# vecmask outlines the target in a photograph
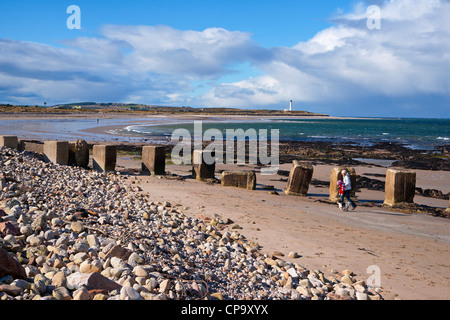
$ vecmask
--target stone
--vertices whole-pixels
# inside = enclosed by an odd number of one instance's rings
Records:
[[[71,230],[77,233],[81,233],[84,229],[83,224],[80,222],[76,221],[71,223]]]
[[[107,172],[114,171],[116,166],[117,155],[116,146],[114,145],[93,145],[93,169],[102,172]]]
[[[44,158],[47,162],[51,162],[55,164],[66,165],[68,164],[69,150],[69,145],[67,141],[45,141],[44,144]]]
[[[5,222],[0,222],[0,236],[1,234],[4,238],[7,235],[11,235],[15,236],[20,234],[20,231],[18,227],[14,224],[11,222],[7,221]]]
[[[91,296],[87,288],[83,286],[73,292],[73,300],[84,301],[91,300]]]
[[[128,285],[124,286],[123,286],[120,291],[120,300],[143,300],[143,298],[141,296],[138,291]]]
[[[54,297],[58,300],[72,300],[72,298],[68,289],[62,286],[55,288],[52,292],[52,296]]]
[[[230,186],[248,189],[249,190],[256,190],[256,175],[255,171],[243,172],[222,171],[221,186]]]
[[[404,204],[409,204],[413,203],[415,193],[416,177],[416,172],[411,170],[407,170],[387,169],[386,173],[385,192],[385,197],[384,204],[388,206],[392,206]]]
[[[13,149],[18,149],[18,140],[17,136],[7,135],[3,135],[1,136],[0,137],[0,147],[5,147]]]
[[[0,285],[0,292],[4,292],[8,294],[13,296],[17,296],[22,293],[23,289],[22,288],[15,285],[3,284],[4,285]]]
[[[68,163],[69,165],[83,167],[88,167],[89,163],[89,146],[88,144],[85,140],[79,139],[77,141],[73,142],[69,142],[69,146]]]
[[[110,258],[115,257],[119,258],[123,260],[127,260],[130,256],[132,253],[132,251],[119,245],[114,245],[116,246],[112,247],[106,255],[105,258],[106,259]]]
[[[142,277],[147,278],[149,275],[147,271],[141,266],[136,266],[135,268],[134,266],[133,273],[134,273],[136,277]]]
[[[9,275],[16,279],[22,279],[26,280],[27,279],[27,275],[24,268],[22,266],[16,259],[5,250],[4,249],[0,247],[0,278],[2,278]]]
[[[172,283],[173,282],[169,279],[164,279],[166,280],[163,280],[160,284],[159,292],[162,293],[167,293]]]
[[[85,262],[80,265],[80,272],[83,273],[88,273],[101,272],[101,271],[99,267],[89,263],[88,263]]]
[[[122,287],[118,283],[105,277],[99,273],[84,273],[76,272],[71,274],[67,278],[67,285],[69,289],[78,289],[84,286],[89,290],[98,289],[103,289],[109,291],[119,289]]]
[[[66,287],[67,285],[67,280],[64,271],[60,271],[56,273],[55,274],[52,278],[52,285],[56,287]]]
[[[96,247],[100,247],[100,243],[97,237],[93,234],[89,234],[86,238],[86,239],[88,243],[91,248]]]
[[[144,173],[148,172],[153,175],[165,175],[165,164],[166,148],[163,146],[143,146],[142,151],[142,170]]]
[[[292,258],[294,259],[299,257],[298,253],[296,252],[289,252],[288,257],[288,258]]]
[[[339,189],[337,183],[338,180],[343,180],[341,171],[345,169],[349,174],[351,183],[351,187],[350,196],[353,201],[357,203],[356,194],[356,185],[357,187],[356,179],[357,177],[355,169],[351,167],[339,166],[341,167],[336,167],[332,169],[330,177],[329,195],[329,199],[334,202],[340,201],[341,197],[339,193]]]
[[[200,150],[194,150],[193,157],[193,166],[192,173],[193,177],[197,180],[202,181],[209,179],[215,179],[215,161],[212,159],[208,159],[212,161],[208,161],[205,157],[207,155],[211,156],[211,152]]]
[[[307,196],[307,194],[312,177],[313,173],[313,166],[309,164],[304,164],[296,160],[294,160],[292,165],[286,187],[284,190],[285,193],[289,195]]]
[[[348,275],[346,275],[342,277],[341,280],[342,283],[351,284],[349,285],[353,284],[353,279]]]
[[[367,300],[369,299],[367,294],[362,292],[357,291],[356,294],[356,299],[359,300]]]

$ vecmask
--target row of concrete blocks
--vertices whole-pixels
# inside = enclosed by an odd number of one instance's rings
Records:
[[[42,152],[47,160],[57,164],[67,165],[67,164],[87,167],[89,160],[89,146],[83,139],[75,142],[53,141],[44,141]],[[416,175],[415,171],[387,169],[385,185],[385,204],[391,206],[412,203],[415,195]],[[289,195],[307,196],[309,187],[313,174],[313,166],[294,160],[284,192]],[[165,175],[165,155],[166,151],[164,146],[143,146],[142,151],[142,171],[157,175]],[[114,171],[116,164],[116,145],[93,145],[93,168],[99,171]],[[254,171],[244,172],[223,171],[221,182],[222,186],[233,186],[252,190],[256,189],[256,175]],[[204,160],[205,151],[194,149],[192,174],[195,179],[202,181],[215,178],[215,163],[207,164]],[[356,173],[353,167],[334,167],[330,176],[329,200],[337,202],[340,198],[336,182],[343,179],[341,172],[345,168],[349,173],[352,186],[356,187]],[[19,144],[16,136],[0,136],[0,147],[18,148]],[[355,200],[355,188],[352,188],[350,195]],[[25,145],[25,149],[29,147],[36,152],[36,147]]]
[[[392,206],[412,204],[414,199],[416,182],[416,175],[415,171],[409,170],[403,170],[387,169],[385,187],[385,196],[384,205]],[[289,195],[307,196],[309,187],[313,174],[313,166],[294,160],[290,171],[288,180],[284,192]],[[246,172],[235,172],[223,171],[221,182],[223,186],[232,186],[246,188],[254,191],[256,185],[256,176],[254,171]],[[350,193],[350,197],[357,201],[355,193],[357,184],[356,180],[357,176],[354,168],[350,167],[336,167],[332,169],[330,177],[329,198],[332,201],[340,201],[340,195],[337,186],[337,181],[343,179],[341,172],[345,168],[350,176],[351,184],[353,187]],[[202,160],[199,153],[196,160],[194,156],[194,175],[203,179],[214,178],[215,169],[214,164],[207,165]],[[448,210],[450,210],[450,202]]]
[[[74,142],[62,141],[45,141],[44,143],[24,141],[19,141],[16,136],[0,136],[0,147],[5,147],[38,153],[42,154],[46,161],[62,165],[73,165],[83,167],[89,166],[89,146],[86,141],[80,139]],[[142,171],[157,175],[165,174],[165,147],[161,146],[144,146],[142,150]],[[116,145],[94,145],[92,151],[93,169],[103,172],[107,172],[114,171],[116,167],[117,155]]]
[[[416,183],[416,172],[412,170],[407,170],[387,169],[385,183],[385,197],[384,204],[390,206],[395,206],[408,204],[412,204],[414,199]],[[297,161],[293,161],[293,165],[291,169],[285,193],[295,195],[306,196],[313,173],[313,167],[307,164],[303,164]],[[337,181],[343,179],[341,172],[344,168],[349,173],[351,184],[353,187],[350,193],[350,197],[356,200],[355,191],[357,184],[356,180],[357,176],[354,168],[350,167],[336,167],[332,169],[330,177],[329,198],[332,201],[340,201],[340,195],[337,186]],[[450,201],[449,206],[448,210],[450,210]]]

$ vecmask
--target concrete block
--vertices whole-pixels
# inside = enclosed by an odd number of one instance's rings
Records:
[[[13,149],[18,149],[18,140],[17,136],[5,135],[1,136],[0,137],[0,147],[5,147]]]
[[[291,169],[288,180],[287,185],[284,191],[286,194],[291,195],[307,196],[307,194],[312,177],[313,173],[313,169],[312,165],[307,164],[303,164],[296,160],[294,160]]]
[[[165,160],[166,150],[164,146],[144,146],[142,149],[142,172],[148,172],[153,175],[165,175]]]
[[[391,206],[409,203],[413,203],[415,193],[416,177],[416,172],[411,170],[405,170],[387,169],[386,173],[385,192],[385,199],[384,204]]]
[[[75,142],[69,142],[69,158],[68,162],[70,166],[71,165],[82,167],[87,167],[89,163],[89,146],[88,144],[85,140],[79,139]]]
[[[68,142],[66,141],[45,141],[44,144],[44,152],[43,152],[45,160],[51,162],[55,164],[66,165],[68,164],[69,146]]]
[[[248,189],[249,190],[256,190],[256,176],[255,171],[244,172],[240,172],[222,171],[221,186],[230,186]]]
[[[215,177],[215,162],[211,163],[206,163],[205,160],[205,155],[208,151],[198,150],[194,150],[193,157],[193,165],[192,174],[195,179],[202,181],[208,179],[214,179]]]
[[[352,190],[351,188],[350,196],[354,202],[357,202],[356,196],[356,179],[357,177],[355,169],[351,167],[339,166],[341,167],[336,167],[332,169],[330,177],[329,195],[329,199],[334,202],[339,200],[340,202],[341,197],[339,193],[339,189],[337,185],[337,180],[343,180],[341,171],[345,169],[349,173],[350,177],[351,184]]]
[[[117,154],[116,145],[93,145],[93,168],[98,171],[103,172],[114,171],[116,166]]]
[[[21,151],[25,151],[32,152],[40,154],[44,154],[44,142],[40,141],[30,140],[20,140],[19,145],[19,150]]]

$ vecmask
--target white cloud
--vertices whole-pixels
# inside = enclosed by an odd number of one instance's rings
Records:
[[[313,38],[306,42],[300,42],[291,48],[273,48],[273,59],[259,66],[265,71],[265,75],[233,83],[224,83],[204,96],[207,103],[217,104],[222,99],[221,104],[248,105],[285,103],[291,99],[306,103],[329,104],[338,102],[345,105],[358,100],[379,98],[384,99],[412,99],[417,96],[438,95],[446,101],[450,101],[450,81],[448,75],[450,71],[450,24],[450,2],[425,0],[405,1],[389,1],[381,6],[381,30],[371,30],[367,28],[366,6],[359,4],[353,13],[336,17],[336,26],[318,32]],[[269,85],[275,93],[266,94],[265,90]],[[225,87],[228,98],[222,93]]]

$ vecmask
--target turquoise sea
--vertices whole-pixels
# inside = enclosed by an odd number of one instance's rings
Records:
[[[446,145],[450,150],[450,118],[444,119],[390,118],[367,118],[363,119],[345,118],[290,118],[262,119],[226,120],[220,117],[201,121],[203,131],[213,128],[220,130],[226,139],[226,129],[241,130],[255,129],[257,133],[261,129],[266,129],[270,139],[270,130],[279,129],[279,140],[310,141],[328,141],[335,144],[348,143],[363,146],[369,146],[379,142],[393,142],[402,144],[409,148],[416,149],[432,150],[438,147]],[[51,118],[27,119],[16,119],[0,120],[0,135],[17,135],[21,138],[48,140],[73,140],[80,138],[90,141],[113,141],[146,142],[153,140],[167,142],[175,129],[184,128],[190,131],[193,137],[194,120],[178,119],[171,117],[115,117],[111,118],[91,119],[70,118],[56,119]]]
[[[393,142],[402,144],[409,148],[430,150],[443,145],[450,145],[450,119],[423,119],[401,118],[347,119],[290,119],[266,119],[258,121],[231,121],[221,122],[202,121],[202,127],[203,131],[211,128],[220,129],[226,138],[226,129],[244,129],[242,130],[255,129],[258,133],[260,129],[267,129],[270,137],[270,129],[279,129],[279,140],[312,141],[327,141],[335,143],[349,143],[364,146],[370,146],[377,142]],[[193,137],[194,122],[190,122],[152,125],[143,124],[126,126],[123,130],[114,130],[114,134],[147,137],[163,136],[169,138],[174,130],[178,128],[184,128],[190,131]]]

